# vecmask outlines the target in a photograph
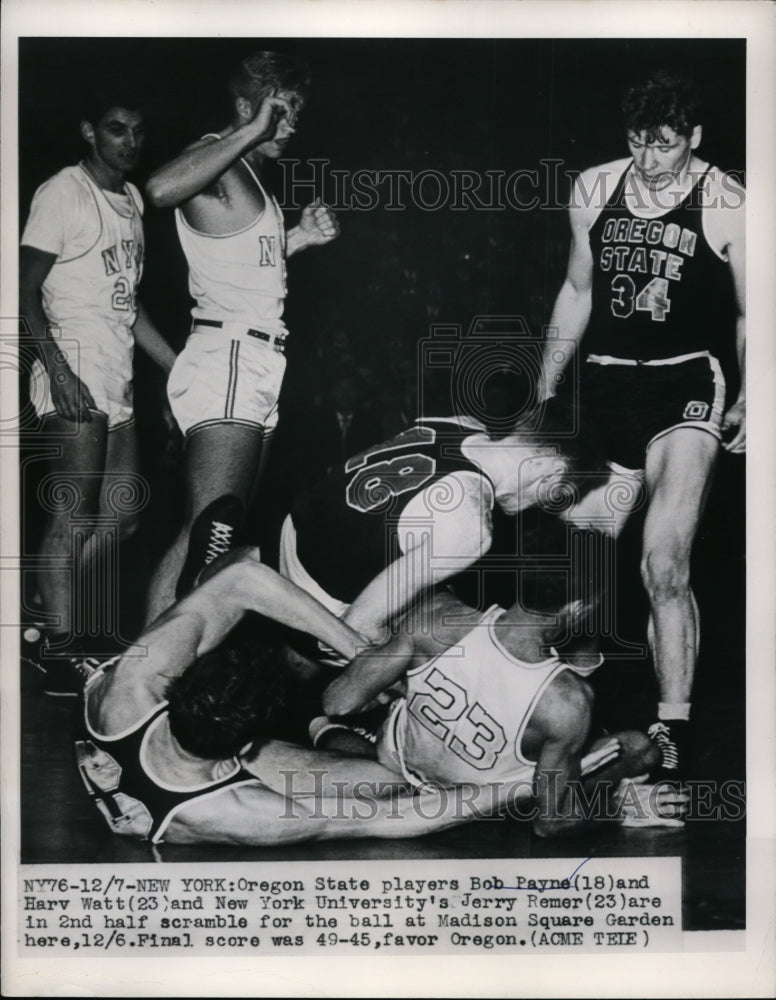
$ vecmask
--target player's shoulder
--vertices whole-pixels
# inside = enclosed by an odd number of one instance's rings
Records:
[[[574,183],[570,207],[594,214],[598,213],[614,192],[618,183],[631,162],[629,156],[587,168],[579,173]]]
[[[91,198],[88,182],[82,169],[76,165],[71,165],[63,168],[40,185],[36,192],[36,198],[60,198],[64,200],[75,198],[80,201],[86,198]]]
[[[709,165],[703,174],[702,203],[704,207],[718,209],[737,209],[744,207],[746,199],[746,193],[745,188],[739,179],[733,174],[722,170],[714,165]]]

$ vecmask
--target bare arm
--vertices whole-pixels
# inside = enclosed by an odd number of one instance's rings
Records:
[[[150,707],[161,699],[170,680],[179,675],[197,658],[215,647],[243,617],[246,611],[254,611],[282,624],[314,635],[350,659],[363,643],[357,635],[305,592],[261,562],[257,550],[245,549],[232,553],[232,561],[158,619],[140,638],[105,679],[115,697],[111,699],[114,715],[110,719],[115,727],[119,715],[135,720],[138,708]]]
[[[579,188],[577,188],[569,212],[572,236],[569,260],[566,277],[556,300],[549,326],[555,328],[560,341],[571,341],[578,346],[586,329],[592,306],[593,259],[589,243],[590,209],[584,206]],[[548,397],[555,394],[557,378],[562,372],[569,359],[562,351],[558,352],[558,342],[553,338],[548,338],[544,347],[543,365],[545,393]],[[559,354],[561,359],[555,358],[554,354]]]
[[[743,453],[746,449],[746,373],[745,366],[746,344],[746,292],[745,269],[746,258],[745,235],[745,215],[742,207],[726,211],[729,222],[729,236],[727,246],[728,261],[733,281],[737,309],[736,332],[736,350],[740,376],[740,386],[738,396],[723,418],[722,431],[732,432],[732,437],[723,446],[732,453]]]
[[[176,355],[172,349],[153,323],[143,305],[139,303],[135,322],[133,326],[133,334],[137,343],[165,373],[169,374],[175,361]]]
[[[289,109],[287,102],[280,98],[267,97],[259,106],[253,118],[240,124],[220,139],[206,138],[193,143],[178,156],[155,171],[151,176],[146,186],[146,195],[153,205],[160,208],[175,207],[201,193],[223,175],[239,157],[262,142],[274,137],[279,120]]]
[[[401,678],[412,662],[414,650],[412,639],[403,633],[398,633],[382,644],[359,653],[336,679],[326,689],[323,696],[323,708],[326,715],[344,715],[361,710],[379,694]]]
[[[37,347],[49,375],[51,396],[54,407],[59,416],[72,422],[91,421],[90,409],[96,409],[96,405],[88,387],[72,370],[62,351],[62,346],[52,335],[52,329],[42,306],[41,288],[56,259],[56,255],[23,244],[20,251],[20,310],[24,333]]]

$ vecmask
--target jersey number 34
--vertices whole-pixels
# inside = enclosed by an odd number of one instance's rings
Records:
[[[612,312],[615,317],[625,319],[631,316],[634,310],[649,312],[653,321],[663,322],[671,307],[669,296],[669,284],[667,279],[662,277],[654,277],[637,295],[635,282],[629,275],[619,274],[612,279],[611,286],[613,294],[611,305]]]

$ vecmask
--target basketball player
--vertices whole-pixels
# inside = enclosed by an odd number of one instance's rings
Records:
[[[566,540],[567,524],[555,518],[551,537],[526,539],[522,553],[526,561],[520,572],[520,601],[507,611],[495,605],[483,613],[466,606],[447,589],[438,590],[432,598],[432,628],[398,633],[383,646],[361,653],[325,691],[322,704],[332,718],[315,719],[309,728],[316,744],[368,752],[369,743],[348,729],[355,720],[335,718],[364,710],[391,685],[404,682],[404,695],[393,702],[373,747],[376,759],[418,788],[429,782],[447,785],[512,785],[517,802],[533,800],[533,827],[541,837],[577,833],[596,819],[617,818],[629,825],[682,825],[684,797],[668,786],[644,797],[637,782],[618,787],[623,779],[644,778],[660,756],[651,741],[639,732],[622,732],[590,743],[592,691],[580,675],[589,675],[595,667],[582,670],[560,660],[553,644],[565,638],[598,599],[587,574],[557,566],[557,558],[567,552],[601,548],[608,536],[587,529]],[[586,812],[581,791],[606,790],[612,795]]]
[[[280,571],[373,642],[383,640],[386,627],[423,592],[475,563],[490,547],[494,504],[508,514],[515,514],[575,475],[577,467],[586,471],[591,459],[581,449],[575,457],[561,453],[549,430],[512,433],[499,439],[489,436],[484,425],[472,417],[422,419],[394,438],[356,455],[297,501],[281,532]]]
[[[172,603],[176,591],[184,593],[211,553],[219,554],[231,545],[258,478],[268,438],[277,422],[277,403],[285,368],[286,327],[282,321],[286,291],[286,258],[308,247],[328,243],[338,235],[339,225],[328,207],[316,201],[303,210],[299,225],[285,232],[283,216],[265,178],[267,164],[281,157],[296,128],[309,86],[308,68],[301,61],[273,52],[258,52],[241,62],[229,81],[235,117],[225,129],[200,139],[152,175],[147,187],[148,198],[158,207],[174,207],[179,238],[189,266],[189,289],[194,300],[192,332],[168,382],[169,405],[186,439],[185,457],[186,507],[183,528],[157,569],[150,591],[148,622]],[[193,523],[213,501],[219,501],[191,534]],[[189,550],[184,579],[180,573]]]
[[[287,696],[273,650],[216,648],[247,611],[255,611],[294,629],[309,631],[350,658],[360,642],[355,634],[303,592],[261,563],[254,549],[232,551],[218,571],[157,621],[126,654],[97,668],[85,685],[82,722],[76,743],[76,759],[84,784],[113,832],[154,842],[270,845],[339,837],[411,837],[475,817],[487,798],[475,805],[453,795],[430,794],[418,801],[391,772],[375,761],[310,750],[267,737],[274,733]]]
[[[615,478],[639,473],[645,482],[649,503],[643,535],[642,574],[650,605],[649,641],[659,688],[657,719],[649,731],[663,754],[658,776],[680,778],[685,774],[691,693],[699,639],[697,607],[689,584],[690,554],[723,434],[723,447],[735,454],[745,451],[745,218],[744,191],[733,179],[698,156],[702,130],[696,97],[687,79],[660,70],[630,89],[622,102],[630,157],[584,171],[576,185],[570,210],[572,241],[567,275],[556,302],[551,323],[566,340],[583,341],[585,359],[580,401],[585,417],[598,426]],[[742,387],[724,416],[725,387],[717,358],[726,310],[736,312],[736,340]],[[545,359],[546,386],[551,394],[563,377],[549,344]]]
[[[38,358],[33,365],[29,393],[45,434],[57,442],[58,455],[51,460],[55,484],[50,494],[64,496],[72,485],[73,505],[50,504],[39,553],[43,568],[37,579],[45,617],[51,622],[40,665],[46,668],[45,690],[51,695],[74,694],[68,682],[67,656],[82,654],[83,627],[74,620],[73,592],[87,563],[98,560],[106,543],[106,530],[116,531],[122,541],[135,531],[137,518],[110,504],[110,491],[124,476],[124,486],[138,470],[132,389],[133,350],[135,341],[168,373],[176,357],[136,299],[143,268],[144,246],[141,197],[126,177],[137,165],[144,139],[143,115],[124,86],[107,85],[95,93],[81,123],[81,134],[89,149],[80,164],[64,168],[36,191],[22,238],[20,256],[20,305],[23,333],[37,346]],[[116,599],[101,595],[107,607]]]

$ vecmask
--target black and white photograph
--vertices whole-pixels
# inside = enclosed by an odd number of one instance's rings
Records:
[[[774,9],[762,3],[375,3],[111,3],[92,18],[88,4],[15,1],[3,9],[2,383],[3,992],[10,996],[519,995],[626,996],[770,995],[773,974],[773,371]]]

